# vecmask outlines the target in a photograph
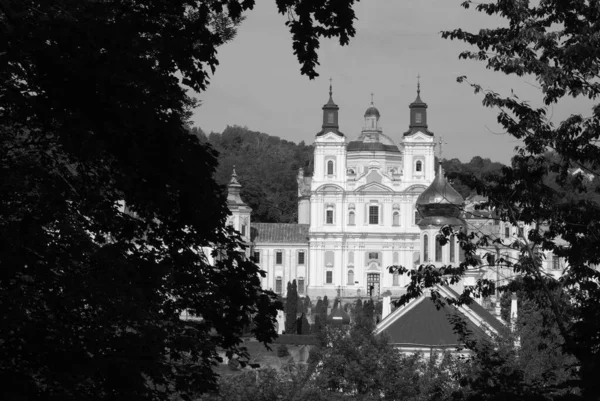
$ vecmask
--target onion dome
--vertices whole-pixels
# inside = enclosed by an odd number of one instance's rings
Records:
[[[328,324],[337,324],[346,325],[350,324],[350,318],[348,314],[340,307],[336,308],[336,310],[335,308],[327,318]]]
[[[465,224],[460,218],[464,205],[464,199],[447,181],[444,176],[442,168],[440,163],[438,174],[435,179],[429,187],[417,197],[416,206],[422,218],[418,223],[419,226],[435,225],[438,226],[450,225],[461,226]]]
[[[366,111],[364,115],[365,118],[370,117],[375,117],[378,119],[380,118],[380,114],[377,108],[371,102],[371,105]]]

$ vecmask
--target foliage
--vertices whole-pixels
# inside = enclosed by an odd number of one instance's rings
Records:
[[[216,181],[225,189],[230,180],[233,167],[235,167],[239,182],[242,186],[241,194],[242,198],[252,209],[252,219],[256,222],[268,222],[291,223],[297,222],[297,205],[298,189],[297,178],[299,169],[303,168],[306,175],[312,175],[313,151],[313,145],[306,146],[303,141],[298,144],[265,134],[249,130],[248,128],[236,126],[228,126],[222,134],[212,133],[208,136],[208,141],[219,153],[219,164],[215,176]]]
[[[0,243],[0,304],[2,308],[0,330],[0,376],[6,398],[35,400],[126,399],[165,399],[173,393],[185,397],[214,388],[216,379],[211,366],[218,361],[217,347],[244,356],[239,346],[242,329],[253,323],[254,334],[262,341],[272,341],[277,303],[272,293],[260,290],[260,269],[245,258],[240,237],[224,225],[228,213],[225,200],[213,178],[217,163],[214,149],[184,128],[191,111],[198,103],[185,90],[203,91],[218,63],[216,48],[234,37],[243,13],[253,8],[255,1],[223,0],[124,1],[58,0],[48,1],[0,1]],[[305,0],[275,1],[280,13],[285,14],[302,73],[314,78],[320,37],[338,37],[343,45],[354,35],[352,0],[320,3]],[[196,322],[182,321],[179,315],[185,311],[202,318]]]
[[[298,298],[296,281],[295,278],[292,282],[288,282],[287,287],[287,295],[285,305],[285,329],[286,333],[292,334],[296,333],[297,329],[297,319],[299,296]]]
[[[286,357],[290,355],[288,348],[286,344],[280,344],[277,349],[277,356],[280,357]]]
[[[499,172],[504,165],[497,162],[493,162],[488,158],[483,158],[479,156],[475,156],[467,163],[463,163],[458,159],[442,160],[442,165],[449,181],[451,181],[452,187],[460,193],[465,199],[476,193],[476,185],[472,185],[473,177],[484,181],[488,175]]]
[[[305,335],[309,335],[311,332],[311,327],[309,322],[308,319],[304,313],[302,313],[302,314],[297,320],[297,334]]]
[[[418,353],[408,356],[400,354],[389,343],[385,336],[376,336],[373,331],[366,330],[362,327],[354,325],[349,332],[336,328],[328,328],[328,346],[321,348],[319,354],[320,360],[315,378],[318,387],[330,394],[342,393],[350,399],[363,400],[432,400],[447,399],[459,387],[452,379],[452,375],[459,370],[458,361],[449,354],[440,355],[434,353],[429,359]]]
[[[320,391],[316,390],[309,380],[306,370],[302,366],[297,366],[291,370],[278,371],[270,368],[257,370],[246,370],[239,374],[221,377],[219,381],[219,394],[204,395],[201,401],[300,401],[324,401],[332,398],[324,398]]]
[[[596,245],[600,233],[600,205],[598,201],[600,161],[600,105],[593,105],[590,116],[572,115],[558,124],[551,123],[548,108],[566,96],[581,97],[594,101],[600,93],[600,83],[597,78],[600,67],[600,41],[599,28],[600,10],[595,2],[586,2],[496,0],[476,5],[477,11],[504,18],[506,23],[501,28],[485,29],[473,34],[460,29],[441,33],[443,37],[462,41],[476,48],[461,53],[460,58],[483,61],[489,69],[520,77],[530,75],[536,80],[546,107],[537,107],[512,91],[505,95],[487,89],[460,76],[457,81],[469,83],[477,94],[483,94],[483,106],[498,109],[498,121],[508,134],[521,141],[510,165],[482,180],[473,174],[469,184],[480,194],[486,196],[489,202],[482,206],[494,209],[499,218],[515,227],[524,222],[529,228],[527,236],[511,243],[492,236],[459,233],[458,237],[465,252],[465,260],[458,266],[448,266],[438,269],[433,266],[423,266],[410,273],[409,293],[401,302],[422,294],[422,288],[458,281],[469,267],[478,265],[475,250],[494,246],[519,251],[519,258],[504,263],[543,295],[536,305],[548,305],[555,327],[563,341],[562,352],[575,357],[577,380],[561,383],[568,388],[581,390],[581,399],[594,399],[600,391],[597,373],[600,369],[600,274],[596,266],[600,263],[600,248]],[[495,291],[495,282],[484,278],[479,280],[476,286],[465,291],[458,301],[467,302],[474,296],[489,296]],[[553,394],[554,388],[538,387],[534,390],[521,386],[522,381],[519,377],[519,385],[510,390],[515,398],[537,399]],[[567,264],[559,279],[546,273],[543,251],[562,258]],[[503,362],[502,356],[492,360],[481,355],[481,361],[492,378]],[[477,389],[482,398],[499,394],[485,379]],[[569,297],[570,308],[563,308],[561,299],[565,295]],[[452,230],[446,226],[441,233],[447,238]],[[467,0],[462,6],[469,8],[473,3]]]

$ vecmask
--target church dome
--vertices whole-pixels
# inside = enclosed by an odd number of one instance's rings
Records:
[[[397,146],[391,138],[380,132],[374,131],[362,133],[357,139],[348,143],[347,150],[348,152],[365,151],[377,151],[400,152]]]
[[[435,179],[429,187],[423,192],[419,196],[416,202],[416,207],[423,219],[417,223],[420,225],[464,225],[464,223],[460,218],[464,205],[464,199],[445,179],[441,165],[440,165],[438,173]]]
[[[380,118],[380,114],[377,108],[372,105],[366,110],[364,117],[370,117],[374,116],[378,118]]]
[[[336,310],[335,308],[327,318],[328,323],[331,324],[340,324],[345,325],[350,324],[350,318],[348,314],[340,307],[336,308]]]

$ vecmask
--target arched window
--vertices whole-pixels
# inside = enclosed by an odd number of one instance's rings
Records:
[[[355,213],[354,211],[350,211],[349,214],[348,224],[351,225],[355,225]]]
[[[424,258],[423,262],[426,263],[427,263],[429,259],[428,254],[428,236],[426,233],[423,237],[423,252]]]
[[[456,243],[455,236],[453,235],[451,235],[450,240],[450,262],[455,262],[455,245],[456,247],[455,241]]]
[[[423,161],[417,161],[415,167],[415,171],[418,172],[422,172],[422,167],[423,169],[422,162]]]
[[[399,212],[394,212],[393,217],[393,226],[399,226]]]
[[[334,162],[331,160],[330,159],[327,163],[327,175],[333,175],[334,173]]]
[[[354,274],[353,270],[348,270],[347,277],[347,285],[354,285]]]
[[[436,236],[435,243],[435,258],[436,262],[441,262],[442,260],[442,246],[438,238]]]

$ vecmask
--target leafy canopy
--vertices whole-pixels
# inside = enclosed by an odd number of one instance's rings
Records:
[[[240,237],[225,225],[228,212],[223,194],[213,178],[217,163],[215,151],[186,130],[185,125],[196,102],[186,90],[204,91],[218,63],[217,48],[233,38],[244,13],[252,9],[254,1],[70,0],[0,0],[0,266],[0,377],[5,395],[12,399],[74,400],[91,399],[164,399],[175,394],[184,398],[215,388],[216,379],[211,366],[219,360],[218,349],[244,356],[239,335],[249,326],[261,342],[273,340],[276,309],[280,306],[273,294],[260,288],[260,269],[245,258]],[[315,78],[319,38],[337,36],[344,45],[354,34],[352,0],[324,2],[301,0],[276,0],[279,11],[287,15],[294,48],[304,74]],[[194,322],[179,319],[184,310],[202,319]]]

